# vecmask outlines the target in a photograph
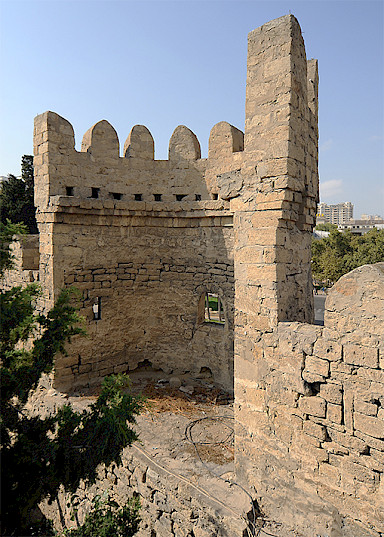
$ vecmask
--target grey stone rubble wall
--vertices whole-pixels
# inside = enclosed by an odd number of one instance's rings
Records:
[[[168,161],[154,161],[153,139],[144,126],[134,126],[124,146],[124,157],[120,157],[118,136],[109,122],[101,121],[84,134],[81,152],[74,150],[74,132],[69,122],[51,111],[35,118],[34,144],[35,164],[35,199],[40,236],[40,275],[47,309],[51,307],[61,288],[76,278],[87,302],[83,311],[90,339],[81,341],[75,337],[68,356],[57,359],[56,386],[67,390],[75,385],[97,383],[108,372],[132,369],[145,360],[165,371],[183,372],[193,367],[196,374],[202,367],[211,369],[215,380],[229,391],[233,391],[233,272],[226,268],[233,266],[233,243],[232,216],[228,200],[243,185],[238,180],[234,186],[221,172],[239,168],[243,146],[241,132],[223,121],[213,128],[210,137],[209,159],[201,159],[199,144],[194,134],[184,126],[176,128],[170,141]],[[206,292],[218,293],[222,298],[226,319],[225,326],[209,326],[201,320],[201,297]],[[96,323],[92,321],[92,300],[102,299],[102,318]],[[97,269],[108,271],[93,276],[92,281],[79,281],[85,271]],[[133,279],[126,270],[134,266],[140,271]],[[218,199],[220,188],[224,193],[225,199]]]
[[[153,255],[151,260],[144,262],[129,262],[78,270],[72,269],[64,272],[64,284],[79,289],[82,293],[80,313],[90,323],[87,330],[93,344],[80,337],[70,348],[70,356],[58,358],[56,365],[56,385],[71,387],[99,383],[101,378],[109,374],[132,370],[145,360],[167,373],[181,374],[189,372],[193,375],[199,374],[202,368],[209,368],[216,382],[232,392],[233,365],[231,360],[233,313],[233,265],[228,261],[224,263],[205,262],[199,266],[191,257],[187,264],[176,264],[172,258],[157,259]],[[219,293],[224,306],[226,322],[225,326],[204,322],[204,295],[206,291]],[[101,321],[93,321],[92,306],[98,296],[101,300]],[[96,356],[93,350],[96,341],[99,351]]]
[[[140,441],[123,450],[121,465],[112,464],[107,468],[102,464],[98,469],[98,477],[95,484],[87,488],[83,481],[72,497],[72,504],[77,510],[77,520],[81,525],[90,508],[92,497],[108,494],[121,505],[134,495],[140,499],[142,520],[137,537],[242,537],[247,524],[244,517],[252,508],[247,494],[238,487],[219,478],[214,474],[232,475],[233,463],[213,464],[213,474],[198,459],[187,449],[189,445],[182,433],[192,418],[168,413],[163,414],[145,414],[138,416],[135,428],[139,433]],[[41,376],[38,387],[28,400],[25,411],[45,417],[68,402],[78,411],[84,410],[93,399],[63,394],[52,388],[54,374]],[[49,503],[45,500],[40,506],[42,512],[52,520],[58,532],[63,529],[62,517],[67,527],[76,527],[76,521],[70,519],[73,513],[70,503],[70,495],[61,490],[59,500],[62,518],[56,501]],[[231,408],[221,407],[214,411],[214,415],[231,416]],[[172,430],[163,430],[170,424]],[[210,415],[197,413],[198,417]]]
[[[97,494],[105,494],[108,490],[112,497],[122,506],[131,495],[139,496],[141,504],[140,513],[142,520],[137,537],[242,537],[246,524],[241,515],[219,500],[214,499],[215,489],[206,491],[199,486],[198,480],[194,483],[158,464],[140,447],[132,447],[124,451],[122,467],[100,468],[98,482],[87,490],[82,484],[76,492],[74,501],[78,509],[78,519],[81,524],[89,508],[91,499]],[[42,509],[45,514],[55,519],[57,529],[61,529],[55,502],[50,507],[46,502]],[[75,525],[70,519],[71,512],[66,506],[67,495],[60,494],[60,502],[68,528]]]
[[[15,236],[13,241],[10,245],[10,251],[13,258],[14,268],[10,270],[5,271],[1,283],[2,290],[8,290],[15,286],[24,286],[30,283],[37,282],[39,279],[39,235],[26,235],[24,236]]]
[[[69,211],[53,214],[61,221],[54,223],[54,246],[55,281],[58,288],[71,285],[80,289],[83,294],[82,310],[89,338],[74,338],[67,357],[58,357],[56,368],[56,385],[64,390],[77,385],[98,383],[104,375],[114,372],[131,370],[147,359],[154,367],[179,373],[193,369],[196,375],[202,367],[209,367],[214,375],[215,380],[229,391],[233,391],[233,263],[231,253],[233,234],[230,215],[213,217],[176,218],[165,214],[157,218],[142,215],[126,217],[113,211],[103,217],[91,214],[83,215]],[[204,312],[201,316],[201,298],[205,292],[218,293],[222,299],[226,321],[224,326],[204,324]],[[92,307],[95,300],[101,298],[101,319],[94,322]],[[45,280],[51,277],[51,269],[46,268]]]
[[[326,300],[325,327],[296,323],[280,323],[274,332],[263,335],[255,362],[249,365],[251,380],[241,393],[242,416],[248,418],[248,436],[240,433],[236,436],[239,470],[245,473],[247,482],[254,483],[262,505],[267,513],[306,536],[317,535],[335,537],[381,537],[384,533],[384,357],[383,337],[384,316],[384,263],[359,268],[341,278],[330,291]]]

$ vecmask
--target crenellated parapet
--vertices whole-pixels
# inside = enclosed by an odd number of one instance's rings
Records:
[[[135,125],[126,139],[121,156],[118,135],[110,123],[105,120],[98,122],[84,134],[80,151],[75,150],[74,132],[71,124],[55,112],[46,112],[35,119],[34,139],[35,165],[35,199],[40,217],[50,207],[57,204],[57,197],[69,198],[76,207],[76,200],[95,199],[106,201],[160,203],[156,208],[161,211],[164,207],[161,203],[188,202],[205,202],[219,199],[218,192],[217,176],[233,167],[231,160],[235,160],[237,169],[241,164],[238,154],[243,151],[243,132],[223,122],[213,127],[210,138],[208,159],[202,159],[200,144],[195,134],[188,128],[182,125],[177,127],[169,140],[169,160],[154,160],[154,140],[149,130],[144,125]],[[142,210],[142,205],[133,206]]]
[[[152,135],[148,129],[148,128],[142,125],[135,125],[132,129],[124,144],[123,154],[125,158],[133,158],[154,161],[154,141]]]
[[[235,263],[240,276],[236,280],[238,309],[251,316],[252,330],[272,329],[280,321],[299,320],[313,322],[313,306],[311,298],[310,245],[318,198],[318,76],[316,60],[307,60],[299,23],[291,14],[270,22],[251,32],[248,37],[245,133],[223,120],[212,127],[209,138],[208,158],[201,158],[200,144],[195,134],[184,125],[177,126],[170,138],[168,160],[155,160],[154,155],[154,140],[149,130],[140,124],[133,127],[122,149],[115,129],[105,120],[98,122],[84,134],[80,152],[76,151],[73,128],[67,120],[52,112],[46,112],[35,119],[35,157],[37,217],[41,228],[48,222],[65,219],[65,215],[78,215],[77,223],[89,215],[94,225],[104,225],[108,222],[118,225],[147,215],[164,217],[209,218],[234,215],[235,249]],[[264,297],[263,302],[254,301],[254,310],[249,310],[249,294],[254,291]]]
[[[313,307],[311,295],[310,246],[318,198],[318,135],[317,122],[318,77],[316,60],[307,60],[299,23],[291,14],[270,22],[251,32],[248,37],[248,55],[245,128],[244,132],[224,121],[213,126],[209,137],[208,158],[201,158],[200,144],[196,136],[188,127],[181,125],[174,130],[169,142],[168,160],[155,160],[154,155],[154,140],[149,130],[143,125],[134,125],[121,150],[118,136],[114,128],[105,120],[98,122],[84,134],[80,152],[75,149],[74,130],[69,122],[52,111],[36,117],[34,133],[37,217],[41,232],[53,233],[49,225],[56,222],[95,226],[120,226],[143,225],[144,218],[177,218],[177,226],[193,225],[227,225],[233,215],[234,223],[237,309],[244,314],[242,322],[251,326],[246,332],[255,336],[265,329],[273,329],[279,321],[313,321]],[[254,293],[255,297],[250,308],[250,296]]]

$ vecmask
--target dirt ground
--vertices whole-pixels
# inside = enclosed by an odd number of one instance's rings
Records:
[[[252,516],[252,501],[256,491],[245,491],[236,481],[234,462],[234,417],[232,396],[213,383],[209,375],[199,378],[166,376],[163,372],[154,370],[149,367],[144,367],[129,373],[131,382],[130,391],[135,395],[143,396],[145,400],[144,411],[138,416],[135,428],[139,434],[139,442],[132,445],[131,449],[140,452],[162,467],[196,484],[201,489],[213,492],[218,502],[240,517]],[[96,399],[99,389],[77,391],[70,394],[63,394],[52,389],[52,378],[44,377],[33,400],[29,402],[30,410],[43,414],[66,403],[71,403],[75,409],[82,410]],[[295,537],[295,533],[285,532],[282,526],[256,513],[257,517],[253,525],[255,533],[252,535],[279,537]]]

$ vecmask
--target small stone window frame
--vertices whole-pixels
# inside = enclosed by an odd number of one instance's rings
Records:
[[[206,292],[201,295],[199,302],[198,311],[198,321],[201,323],[207,323],[224,326],[225,322],[225,314],[223,304],[221,297],[218,293]]]
[[[154,194],[154,200],[158,202],[162,201],[162,194]]]
[[[142,194],[134,194],[134,200],[137,201],[142,201]]]
[[[66,191],[66,196],[71,197],[75,196],[74,195],[74,187],[72,186],[67,186],[65,187]]]
[[[110,194],[113,199],[116,200],[122,200],[123,194],[121,193],[111,192]]]

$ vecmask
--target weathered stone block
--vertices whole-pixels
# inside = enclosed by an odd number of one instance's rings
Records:
[[[314,347],[313,354],[319,358],[325,359],[331,361],[337,361],[341,359],[342,347],[340,343],[331,340],[327,340],[323,338],[319,338],[315,343]]]
[[[299,403],[298,405],[299,409],[308,414],[319,417],[326,417],[326,403],[325,399],[324,399],[319,396],[311,397],[312,396],[306,397],[304,396],[299,399]]]
[[[320,395],[328,402],[340,405],[342,404],[343,396],[342,390],[342,386],[337,384],[326,383],[320,385]]]
[[[321,441],[325,440],[327,436],[326,428],[322,425],[317,424],[310,420],[307,420],[303,422],[303,432],[308,435],[312,436]]]
[[[354,410],[357,412],[370,416],[377,416],[378,414],[378,406],[374,404],[368,403],[364,401],[361,401],[355,398],[354,401]]]
[[[355,429],[375,438],[382,440],[384,439],[384,421],[376,417],[366,415],[355,412],[354,415],[354,427]]]
[[[305,370],[302,371],[302,379],[308,383],[320,383],[324,382],[325,378],[321,375],[316,373],[313,373],[305,369]]]
[[[342,422],[343,414],[342,410],[342,406],[331,403],[327,403],[327,413],[326,415],[327,419],[337,424],[341,424]]]
[[[314,356],[307,356],[305,359],[305,369],[310,372],[317,374],[318,374],[324,377],[328,377],[329,373],[329,362],[326,360],[321,359],[317,358]]]
[[[338,487],[340,480],[340,473],[339,469],[329,464],[325,464],[323,463],[319,465],[319,475],[323,477],[324,477],[324,481],[327,485],[332,487],[333,488],[338,488]]]
[[[364,482],[374,482],[376,479],[375,473],[371,471],[363,466],[352,461],[346,460],[345,459],[341,461],[341,468],[347,472],[359,481]]]
[[[359,453],[363,453],[367,451],[367,443],[361,439],[344,432],[341,432],[332,427],[328,427],[327,430],[328,434],[333,441],[345,447],[349,450],[353,450]]]
[[[343,358],[346,363],[356,365],[374,368],[377,368],[379,363],[379,354],[377,348],[372,348],[364,347],[360,345],[343,345]]]
[[[357,372],[357,376],[363,379],[370,381],[372,381],[372,385],[374,383],[380,385],[380,391],[381,393],[384,388],[384,371],[380,370],[370,369],[360,367]]]

